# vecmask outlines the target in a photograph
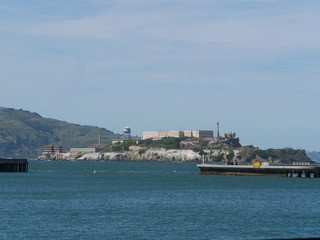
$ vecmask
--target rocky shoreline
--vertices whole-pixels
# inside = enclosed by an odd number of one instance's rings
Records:
[[[108,152],[100,153],[102,152],[88,153],[70,153],[72,152],[64,153],[56,153],[49,156],[47,155],[42,155],[37,159],[42,160],[58,160],[81,161],[147,161],[170,162],[199,162],[201,159],[201,155],[198,153],[191,150],[168,149],[158,148],[153,148],[142,151],[137,151],[115,152]]]
[[[196,151],[191,149],[176,149],[154,148],[139,148],[134,150],[114,152],[116,151],[108,152],[92,152],[88,153],[80,152],[55,153],[42,155],[37,159],[42,160],[57,160],[80,161],[142,161],[165,162],[201,162],[204,160],[207,162],[233,162],[244,163],[259,162],[282,163],[291,164],[289,163],[310,162],[315,162],[309,158],[304,150],[286,149],[273,149],[261,150],[252,146],[244,146],[240,148],[228,149],[204,149],[200,151]]]

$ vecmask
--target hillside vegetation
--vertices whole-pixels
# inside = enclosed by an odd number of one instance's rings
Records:
[[[99,142],[98,141],[99,131],[104,137],[104,141],[107,142],[118,137],[118,135],[116,135],[110,131],[103,128],[73,124],[53,119],[44,118],[38,114],[23,110],[17,110],[10,108],[0,108],[0,157],[26,157],[31,158],[40,156],[41,147],[44,145],[53,144],[62,145],[65,150],[69,150],[70,147],[82,147]]]

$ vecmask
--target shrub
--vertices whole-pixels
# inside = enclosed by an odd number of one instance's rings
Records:
[[[220,154],[216,156],[211,156],[211,160],[214,162],[222,162],[220,161],[224,160],[224,156],[221,154]]]
[[[142,150],[139,150],[138,154],[139,152],[139,156],[140,155],[144,154],[146,151],[145,149],[140,149]]]
[[[233,150],[232,149],[229,153],[229,155],[228,153],[226,157],[228,161],[231,161],[234,157],[235,155]]]
[[[169,137],[168,137],[158,140],[152,140],[148,139],[144,141],[139,145],[142,146],[149,148],[153,147],[154,148],[158,148],[175,149],[179,149],[180,147],[180,142],[183,140],[179,138]]]

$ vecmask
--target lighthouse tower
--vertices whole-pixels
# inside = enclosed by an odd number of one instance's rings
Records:
[[[216,137],[219,138],[220,137],[219,134],[219,120],[216,124]]]

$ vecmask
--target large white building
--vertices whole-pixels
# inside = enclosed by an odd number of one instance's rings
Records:
[[[205,130],[191,130],[187,131],[155,131],[143,132],[142,140],[149,139],[161,139],[167,137],[171,137],[180,138],[184,137],[201,138],[213,138],[213,131]]]

